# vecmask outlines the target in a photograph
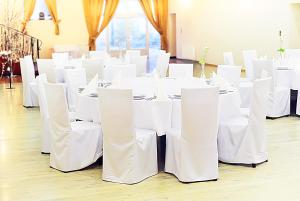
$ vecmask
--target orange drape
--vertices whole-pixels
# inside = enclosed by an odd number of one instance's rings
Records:
[[[148,19],[155,29],[160,33],[161,37],[161,49],[168,51],[168,39],[167,35],[168,23],[168,0],[139,0],[140,3]]]
[[[55,34],[58,35],[59,35],[59,26],[60,20],[58,19],[57,8],[56,0],[45,0],[46,3],[51,16],[52,16],[53,23],[55,24]]]
[[[24,32],[25,32],[26,28],[26,26],[32,15],[34,11],[36,0],[24,0],[24,17],[23,21],[21,25],[21,31]]]
[[[113,16],[115,12],[119,2],[119,0],[83,0],[83,4],[86,23],[89,35],[89,46],[90,50],[95,50],[96,48],[96,40],[97,38],[106,27],[109,23]],[[101,26],[100,24],[101,21]]]

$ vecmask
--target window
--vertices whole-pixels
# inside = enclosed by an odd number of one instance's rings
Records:
[[[47,20],[52,19],[52,18],[49,11],[47,6],[45,0],[36,0],[36,2],[33,14],[31,18],[31,20]],[[44,17],[40,16],[40,14],[44,13]]]
[[[138,1],[139,0],[120,0],[118,7],[114,16],[109,25],[100,35],[97,39],[97,50],[101,50],[105,49],[109,51],[118,51],[128,49],[136,49],[143,50],[148,52],[149,48],[160,49],[160,36],[159,34],[148,21]]]

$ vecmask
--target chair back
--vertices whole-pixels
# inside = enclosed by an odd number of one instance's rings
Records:
[[[252,99],[250,107],[249,121],[251,121],[255,123],[260,123],[260,126],[265,123],[266,114],[268,105],[268,99],[270,86],[271,82],[271,78],[269,77],[270,78],[259,79],[254,81],[252,93]]]
[[[71,128],[69,115],[67,102],[65,94],[65,88],[63,84],[58,84],[46,83],[45,85],[46,99],[46,100],[48,107],[50,124],[52,129],[53,133],[52,139],[56,142],[60,142],[61,141],[66,137],[71,134]],[[53,143],[57,145],[54,145],[60,147],[57,149],[53,149],[56,150],[63,150],[65,145],[58,143]]]
[[[229,65],[234,66],[235,65],[234,62],[233,53],[231,52],[225,52],[223,53],[224,61],[224,65]]]
[[[181,92],[182,102],[181,100],[182,116],[181,120],[182,124],[181,130],[183,138],[193,146],[197,147],[199,142],[204,146],[210,146],[215,143],[215,147],[217,142],[218,122],[218,110],[219,96],[217,87],[206,87],[204,88],[200,88],[182,89]]]
[[[192,78],[193,76],[193,64],[169,64],[169,77],[174,78]]]
[[[66,64],[69,66],[76,68],[82,68],[82,58],[79,58],[75,59],[70,59],[68,63]]]
[[[160,76],[161,77],[166,77],[169,64],[170,57],[170,53],[160,53],[158,56],[156,65],[156,69]]]
[[[126,64],[124,65],[106,65],[105,69],[103,75],[104,73],[103,79],[111,81],[118,78],[123,79],[132,78],[136,78],[136,65],[134,64]]]
[[[141,51],[139,50],[126,50],[125,59],[127,62],[131,63],[132,59],[133,61],[132,57],[142,56],[141,55]]]
[[[46,74],[48,82],[51,83],[57,83],[56,68],[54,63],[52,59],[37,59],[37,63],[38,69],[39,74]]]
[[[69,53],[67,52],[56,52],[52,53],[52,58],[55,65],[55,66],[59,68],[63,68],[67,63],[68,65],[69,57]]]
[[[48,107],[46,98],[45,85],[47,82],[47,78],[46,74],[42,74],[38,75],[36,79],[37,79],[38,96],[40,109],[41,117],[44,119],[48,119],[49,117]]]
[[[246,77],[250,79],[253,79],[253,60],[257,59],[257,54],[256,50],[247,50],[243,51],[243,53],[244,65],[246,69]]]
[[[103,51],[97,50],[99,51],[89,51],[89,57],[92,59],[100,59],[104,61],[106,61],[110,59],[110,56],[106,51],[102,50]]]
[[[34,81],[35,77],[35,70],[33,62],[32,57],[31,55],[27,55],[29,56],[25,56],[24,58],[26,66],[26,71],[27,71],[26,75],[27,77],[27,81],[30,82]]]
[[[263,59],[256,59],[258,60],[253,60],[253,71],[254,79],[261,79],[265,76],[263,76],[264,72],[266,72],[268,78],[269,77],[272,79],[270,83],[270,91],[273,92],[275,86],[275,82],[276,78],[275,77],[274,66],[274,62],[273,60]]]
[[[133,101],[132,94],[131,90],[125,89],[109,89],[99,88],[98,90],[101,125],[103,134],[103,155],[105,156],[103,159],[103,174],[111,169],[110,165],[115,163],[119,163],[113,166],[117,175],[122,175],[124,171],[123,167],[126,167],[134,165],[133,157],[135,145],[135,133],[133,115]]]
[[[93,79],[93,78],[97,73],[100,79],[102,79],[103,75],[103,71],[104,65],[103,60],[99,58],[93,58],[91,59],[84,59],[82,62],[82,67],[85,69],[86,73],[86,78],[88,82]]]
[[[87,86],[86,73],[84,68],[79,68],[77,69],[66,69],[64,73],[65,75],[65,79],[66,85],[68,90],[67,91],[69,107],[70,105],[75,106],[76,104],[77,96],[79,87]]]
[[[129,63],[131,64],[135,64],[136,66],[136,76],[142,76],[146,74],[147,68],[147,56],[132,56]]]
[[[218,65],[217,72],[218,75],[223,78],[235,87],[238,88],[240,83],[241,71],[242,66],[238,66],[222,65]]]

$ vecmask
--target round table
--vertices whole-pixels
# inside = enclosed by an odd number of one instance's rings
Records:
[[[134,104],[134,117],[135,127],[139,128],[155,130],[159,136],[165,135],[167,130],[170,128],[180,128],[181,120],[181,99],[173,99],[166,97],[158,98],[151,100],[133,100]],[[143,88],[144,92],[149,94],[152,90],[155,91],[156,89],[148,85],[148,89],[146,91],[146,83],[156,87],[158,85],[165,90],[168,95],[173,94],[177,94],[180,90],[180,85],[188,86],[190,84],[194,85],[200,83],[200,80],[194,79],[188,81],[186,80],[163,79],[156,81],[150,78],[139,78],[124,82],[123,81],[122,86],[128,88],[129,84],[133,90],[133,95],[140,94]],[[101,116],[99,106],[98,98],[87,95],[78,94],[78,97],[76,107],[76,118],[81,120],[90,121],[101,123]],[[222,121],[240,115],[240,96],[237,89],[231,91],[220,95],[219,100],[219,121]],[[121,86],[111,86],[117,88]]]

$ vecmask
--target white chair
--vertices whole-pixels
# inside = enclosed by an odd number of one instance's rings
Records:
[[[47,82],[47,78],[46,74],[41,74],[36,78],[37,82],[38,98],[39,99],[40,111],[42,122],[42,137],[41,142],[42,140],[41,148],[41,152],[44,153],[49,153],[52,151],[50,150],[51,144],[51,132],[49,119],[49,115],[47,102],[46,97],[45,87],[44,85],[49,82]],[[70,120],[71,122],[76,120],[75,115],[75,113],[71,112],[69,112]]]
[[[193,76],[193,64],[169,64],[169,77],[174,78],[192,78]]]
[[[50,166],[58,170],[65,172],[73,171],[82,169],[94,163],[102,154],[102,136],[101,127],[97,124],[82,121],[70,122],[70,121],[65,94],[65,89],[63,84],[45,84],[46,98],[48,107],[51,130],[51,145]]]
[[[132,56],[129,62],[131,64],[135,64],[136,66],[136,76],[142,76],[146,74],[147,68],[147,56]]]
[[[241,76],[241,68],[243,67],[239,66],[222,65],[218,65],[217,72],[218,75],[223,78],[227,81],[233,86],[237,88],[239,88]]]
[[[250,79],[251,81],[253,78],[253,60],[257,59],[257,54],[256,50],[247,50],[243,51],[243,53],[244,65],[246,69],[246,78]]]
[[[130,63],[132,61],[132,57],[142,56],[141,55],[141,51],[139,50],[126,50],[125,56],[125,60]]]
[[[110,59],[110,55],[105,51],[101,51],[99,50],[97,51],[89,51],[89,57],[92,59],[100,59],[104,61],[106,61]]]
[[[136,65],[134,64],[127,64],[125,65],[106,65],[105,69],[104,67],[103,79],[105,80],[112,81],[115,79],[122,79],[127,78],[131,79],[132,78],[136,78]]]
[[[78,58],[76,59],[70,59],[66,65],[65,64],[65,68],[68,67],[78,68],[82,68],[82,58]]]
[[[22,78],[23,92],[23,106],[26,107],[33,107],[38,106],[38,98],[31,87],[31,85],[35,83],[35,72],[34,67],[31,56],[25,56],[23,60],[21,57],[20,62],[21,74]]]
[[[218,147],[219,159],[220,161],[232,164],[244,164],[251,165],[256,168],[256,165],[267,161],[266,137],[265,128],[265,122],[267,107],[268,97],[271,79],[267,77],[266,79],[256,80],[254,81],[253,92],[250,110],[249,117],[243,116],[243,115],[232,118],[223,122],[220,122],[219,126],[218,139]]]
[[[255,79],[257,79],[261,77],[263,70],[267,72],[268,76],[272,77],[272,81],[270,87],[270,93],[267,112],[267,116],[271,118],[276,118],[286,116],[290,114],[290,89],[288,88],[283,87],[279,87],[275,85],[276,81],[276,77],[274,71],[274,64],[272,60],[262,59],[258,59],[260,60],[254,60],[253,63],[253,74]]]
[[[156,69],[160,76],[161,77],[166,77],[168,69],[170,57],[170,53],[160,53],[158,56],[156,64]]]
[[[46,98],[45,89],[44,85],[47,83],[47,79],[46,74],[41,74],[36,78],[37,82],[38,94],[40,109],[41,118],[42,122],[42,133],[41,142],[42,140],[41,147],[41,152],[44,153],[50,153],[50,148],[51,142],[50,144],[51,138],[51,132],[49,120],[49,115],[47,102]]]
[[[57,75],[56,72],[56,67],[52,59],[37,59],[37,63],[38,69],[39,74],[46,74],[48,82],[53,83],[57,83],[58,81]]]
[[[65,79],[67,90],[67,94],[69,109],[74,112],[77,101],[78,91],[79,86],[80,87],[83,87],[87,85],[86,74],[85,70],[84,68],[81,68],[77,69],[66,69],[64,73],[65,75]]]
[[[100,80],[103,76],[103,72],[104,64],[102,59],[94,58],[92,59],[84,59],[82,62],[82,67],[85,69],[88,83],[96,74],[98,74]]]
[[[67,52],[54,52],[56,53],[52,53],[52,58],[54,63],[57,68],[63,68],[67,63],[68,65],[69,57],[69,53]]]
[[[223,53],[224,59],[224,64],[227,65],[234,66],[235,65],[234,60],[233,53],[231,52],[225,52]]]
[[[103,165],[102,180],[128,184],[132,184],[140,182],[145,179],[158,173],[157,160],[156,131],[134,128],[133,105],[132,91],[128,89],[105,89],[98,89],[99,97],[99,103],[101,118],[101,123],[103,131]]]
[[[181,94],[182,98],[181,103],[182,112],[181,125],[181,130],[177,129],[172,129],[167,132],[166,139],[166,152],[165,171],[174,174],[181,182],[191,182],[212,180],[216,180],[218,177],[218,156],[217,143],[218,121],[218,102],[219,96],[218,88],[214,87],[207,87],[209,88],[187,89],[182,89]]]

